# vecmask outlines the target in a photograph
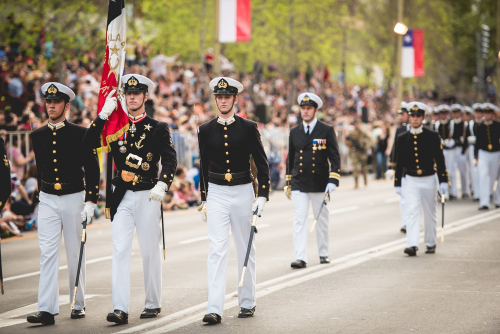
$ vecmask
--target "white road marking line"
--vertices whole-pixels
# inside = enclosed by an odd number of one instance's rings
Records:
[[[398,202],[400,201],[400,197],[398,196],[399,197],[395,197],[389,198],[384,200],[384,203],[391,203]]]
[[[11,319],[28,314],[38,312],[38,303],[34,303],[29,305],[9,311],[0,314],[0,328],[11,326],[26,322],[26,319]],[[59,306],[65,305],[69,304],[69,295],[59,295]],[[95,297],[100,295],[86,295],[85,298],[86,300]]]
[[[338,209],[333,210],[329,210],[329,215],[333,215],[347,212],[354,211],[359,209],[359,206],[348,206],[350,207],[346,207]],[[316,217],[312,216],[314,215],[310,215],[309,214],[308,219],[315,219]]]
[[[343,270],[367,261],[402,249],[406,244],[406,238],[405,237],[373,247],[332,260],[328,267],[318,265],[275,278],[257,285],[257,299],[288,287],[292,286],[326,275]],[[145,330],[149,333],[163,333],[181,328],[189,324],[197,321],[201,321],[207,306],[207,301],[161,318],[157,320],[123,330],[117,333],[134,333]],[[445,225],[445,235],[449,235],[472,227],[487,222],[500,218],[500,212],[496,211],[492,211],[456,221]],[[231,292],[225,296],[225,310],[238,306],[238,301],[232,298],[235,292]],[[167,324],[168,324],[150,331],[147,329]],[[423,233],[420,233],[420,242],[423,242]]]
[[[37,272],[33,272],[10,277],[4,279],[4,282],[10,281],[23,278],[40,275],[40,271],[35,271]],[[113,259],[112,258],[112,256],[105,256],[107,257],[102,257],[89,260],[86,261],[86,264],[91,264],[109,260]],[[59,267],[59,271],[64,270],[68,268],[67,265],[64,265]],[[135,255],[134,251],[131,255]]]
[[[208,235],[206,235],[204,236],[198,237],[181,241],[177,244],[184,245],[194,243],[200,241],[208,240]],[[257,227],[258,230],[264,228],[271,226],[270,224],[258,224]],[[231,235],[231,232],[230,233]]]

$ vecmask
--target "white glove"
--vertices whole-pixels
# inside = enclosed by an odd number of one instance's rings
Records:
[[[97,207],[97,204],[93,203],[88,201],[89,202],[86,202],[83,210],[81,213],[81,215],[82,221],[86,221],[88,225],[89,224],[90,224],[92,219],[94,215],[95,208]]]
[[[400,195],[401,197],[402,193],[402,189],[399,185],[399,187],[395,187],[395,190],[396,194]]]
[[[453,148],[455,145],[455,141],[452,139],[448,139],[445,141],[446,147],[451,148]]]
[[[439,184],[439,190],[440,194],[445,195],[447,194],[449,188],[448,184],[449,183],[443,182]]]
[[[388,170],[387,170],[385,175],[387,180],[392,180],[394,176],[394,170],[390,169]]]
[[[161,181],[158,181],[154,187],[150,190],[148,198],[150,200],[161,201],[164,199],[166,191],[168,190],[168,185]]]
[[[116,96],[113,96],[116,91],[117,90],[112,90],[108,95],[99,115],[100,118],[107,120],[109,117],[117,107],[117,100]]]
[[[204,200],[201,205],[198,208],[198,210],[200,213],[202,221],[207,222],[206,207],[206,203]]]
[[[252,206],[252,212],[254,212],[257,210],[256,214],[259,216],[260,216],[264,208],[265,204],[267,201],[268,200],[264,197],[258,197],[254,202]]]
[[[334,191],[335,191],[337,186],[336,185],[332,183],[328,183],[325,190],[325,195],[326,193],[330,193]]]
[[[472,145],[475,145],[476,143],[476,136],[468,136],[467,139],[468,143]]]

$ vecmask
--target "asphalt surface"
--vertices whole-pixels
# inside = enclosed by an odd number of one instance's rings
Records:
[[[500,209],[483,212],[477,210],[478,204],[467,199],[446,203],[445,243],[438,242],[436,254],[424,254],[425,246],[422,242],[417,257],[409,258],[404,254],[405,238],[400,231],[398,198],[390,182],[378,181],[357,190],[352,189],[352,178],[343,178],[328,207],[330,211],[330,265],[320,265],[314,233],[309,235],[308,248],[309,263],[306,269],[292,270],[293,252],[292,228],[293,208],[282,192],[274,192],[257,224],[259,232],[256,236],[257,258],[257,307],[255,318],[237,319],[239,308],[234,294],[237,288],[237,271],[235,253],[232,241],[228,271],[226,307],[221,325],[207,326],[201,322],[206,307],[207,293],[207,276],[206,263],[208,251],[207,229],[195,209],[165,213],[167,257],[163,264],[162,312],[157,319],[138,319],[144,305],[143,273],[139,245],[134,237],[131,270],[131,301],[128,325],[118,326],[106,322],[106,314],[112,311],[111,288],[111,223],[102,217],[89,226],[87,248],[86,319],[70,320],[69,290],[64,249],[62,249],[59,274],[60,310],[54,326],[33,326],[25,321],[27,315],[36,312],[40,253],[36,233],[27,233],[22,237],[2,240],[2,255],[5,295],[0,295],[0,333],[117,333],[207,332],[228,333],[411,333],[500,333]]]

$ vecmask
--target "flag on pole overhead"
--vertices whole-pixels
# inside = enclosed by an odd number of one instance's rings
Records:
[[[410,29],[403,37],[402,60],[402,64],[401,73],[402,77],[408,78],[415,77],[419,77],[424,76],[424,31],[419,29]]]
[[[251,0],[219,0],[219,42],[223,43],[242,42],[249,41],[251,36]]]
[[[121,77],[123,73],[125,61],[126,35],[126,25],[125,0],[109,0],[106,39],[106,49],[98,101],[98,114],[100,113],[108,95],[113,89],[117,90],[118,107],[116,111],[109,117],[101,134],[101,144],[108,152],[110,149],[109,143],[117,140],[122,134],[128,130],[129,123],[123,93],[117,88],[121,87]]]

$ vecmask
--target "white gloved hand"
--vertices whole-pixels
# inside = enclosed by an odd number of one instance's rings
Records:
[[[97,204],[93,203],[88,201],[89,202],[86,202],[83,210],[81,213],[81,215],[82,221],[86,221],[88,225],[89,224],[90,224],[92,219],[94,215],[95,208],[97,207]]]
[[[116,91],[114,88],[108,95],[99,115],[101,118],[107,120],[109,117],[117,107],[117,100],[116,96],[113,96]]]
[[[448,139],[445,141],[446,147],[451,148],[453,148],[455,145],[455,141],[452,139]]]
[[[394,176],[394,170],[390,169],[388,170],[387,170],[385,175],[387,180],[392,180]]]
[[[150,200],[161,201],[164,199],[166,191],[168,190],[168,185],[161,181],[158,181],[156,185],[150,190],[148,198]]]
[[[395,190],[396,194],[401,195],[402,195],[402,189],[399,185],[399,187],[395,187]]]
[[[445,195],[447,194],[449,187],[448,183],[444,182],[443,182],[439,184],[439,190],[440,194]]]
[[[325,190],[325,194],[328,193],[330,193],[336,190],[337,186],[336,185],[332,183],[328,183]]]
[[[204,200],[201,205],[198,208],[198,210],[200,213],[202,221],[207,222],[206,206],[206,202]]]
[[[254,212],[257,210],[256,214],[260,217],[261,214],[267,201],[268,200],[264,197],[258,197],[254,202],[252,206],[252,212]]]
[[[476,136],[468,136],[467,139],[468,143],[472,145],[475,145],[476,143]]]

